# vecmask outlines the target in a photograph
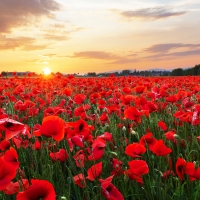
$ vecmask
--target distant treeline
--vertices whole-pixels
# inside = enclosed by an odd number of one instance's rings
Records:
[[[186,69],[179,68],[175,69],[171,72],[171,76],[180,76],[195,75],[200,75],[200,63],[199,65],[195,65],[194,67]]]
[[[172,73],[169,71],[162,71],[150,70],[138,71],[135,69],[136,70],[131,71],[133,70],[123,70],[120,72],[116,71],[118,72],[106,73],[108,72],[102,73],[89,72],[86,76],[93,77],[107,77],[111,75],[112,74],[116,76],[168,76]]]
[[[151,70],[137,71],[136,69],[134,70],[128,70],[126,69],[119,72],[118,71],[110,73],[107,72],[103,73],[90,72],[87,74],[83,76],[88,77],[107,77],[111,75],[112,74],[116,76],[189,76],[187,75],[195,76],[200,75],[200,63],[199,65],[195,65],[194,67],[186,69],[178,68],[175,69],[171,71],[166,71],[168,70],[163,71]],[[22,76],[26,76],[31,74],[31,76],[37,76],[37,74],[33,72],[7,72],[3,71],[2,73],[1,71],[1,76],[15,76],[13,75]],[[79,75],[79,72],[78,74],[74,74],[74,76],[80,77],[83,75]],[[50,74],[55,75],[60,73],[58,71],[56,74],[52,72],[52,73]]]

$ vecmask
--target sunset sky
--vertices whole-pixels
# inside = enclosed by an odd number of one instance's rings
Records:
[[[34,71],[38,73],[42,72],[43,68],[48,67],[54,72],[73,73],[102,72],[129,69],[143,70],[157,68],[166,70],[180,67],[185,68],[200,64],[200,0],[122,0],[102,0],[98,1],[92,0],[0,0],[0,71]]]

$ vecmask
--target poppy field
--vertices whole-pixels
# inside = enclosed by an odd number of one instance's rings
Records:
[[[174,77],[136,77],[132,76],[120,77],[111,76],[103,78],[79,78],[72,75],[66,76],[57,73],[54,77],[33,77],[29,76],[22,78],[14,77],[8,78],[0,76],[0,199],[5,200],[57,200],[132,200],[195,200],[200,198],[200,97],[200,77],[196,76]]]

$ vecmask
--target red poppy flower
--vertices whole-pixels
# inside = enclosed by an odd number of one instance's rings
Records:
[[[128,94],[132,93],[132,92],[131,88],[127,87],[125,87],[121,90],[125,93]]]
[[[175,131],[169,131],[164,134],[167,139],[174,142],[175,144],[176,140],[175,136],[177,136],[175,133]]]
[[[88,104],[84,104],[86,105],[83,105],[74,109],[74,116],[78,117],[79,116],[80,116],[92,107]]]
[[[154,135],[150,132],[141,137],[140,142],[139,143],[145,146],[147,143],[149,150],[151,150],[152,152],[153,147],[157,141],[153,136]]]
[[[132,106],[132,107],[127,108],[124,112],[125,117],[131,120],[136,120],[136,119],[141,117],[141,115],[142,115],[136,107]]]
[[[40,150],[41,148],[41,144],[37,139],[34,144],[34,147],[32,147],[36,150]]]
[[[60,149],[58,152],[54,153],[50,152],[50,156],[54,162],[55,161],[60,160],[60,162],[64,162],[68,157],[68,155],[65,149]]]
[[[67,96],[71,96],[72,92],[73,91],[69,88],[65,88],[62,93]]]
[[[18,155],[16,151],[13,147],[10,147],[10,150],[7,150],[5,154],[2,158],[4,159],[4,161],[8,162],[13,165],[14,168],[17,169],[18,169],[20,162],[18,162]]]
[[[123,174],[124,170],[123,172],[122,163],[123,165],[122,161],[119,160],[115,158],[112,158],[111,163],[112,168],[113,170],[111,172],[112,175],[118,176],[122,174]]]
[[[78,94],[74,96],[74,100],[76,103],[77,104],[81,104],[85,101],[86,97],[84,94]]]
[[[85,178],[83,174],[81,173],[73,177],[74,183],[80,187],[83,188],[87,187],[86,186]]]
[[[102,158],[102,157],[104,154],[104,150],[106,146],[104,140],[98,139],[97,139],[93,141],[92,147],[92,151],[90,156],[88,156],[88,159],[91,160],[97,160],[101,158]]]
[[[5,119],[0,119],[0,130],[4,130],[6,135],[5,138],[5,140],[8,140],[20,133],[24,131],[25,129],[25,125],[19,122],[8,118],[3,118]]]
[[[124,200],[124,198],[118,189],[111,183],[113,176],[108,177],[107,179],[103,180],[104,179],[99,179],[99,180],[101,183],[102,190],[101,191],[102,195],[107,199],[105,200]]]
[[[187,162],[186,167],[185,173],[188,175],[189,175],[190,181],[199,180],[200,180],[200,168],[199,166],[196,170],[195,167],[195,163],[189,162]]]
[[[159,127],[164,131],[168,130],[167,129],[167,126],[166,125],[163,121],[159,121],[158,124]]]
[[[4,189],[4,193],[8,195],[12,195],[18,193],[20,189],[20,185],[19,181],[15,182],[10,182],[10,184]],[[29,181],[26,179],[22,179],[23,189],[27,189],[29,186]]]
[[[57,141],[61,141],[64,137],[64,122],[60,117],[56,116],[50,116],[43,118],[42,124],[40,130],[40,134],[41,134],[47,137],[52,137]]]
[[[158,140],[152,148],[152,152],[158,156],[165,156],[171,153],[172,151],[173,150],[169,148],[164,144],[163,140]]]
[[[97,137],[98,138],[100,138],[106,141],[113,141],[113,135],[110,133],[109,132],[105,132],[105,133]]]
[[[72,143],[77,146],[81,147],[82,149],[84,147],[84,143],[83,139],[84,139],[82,135],[78,135],[76,136],[72,136],[74,137],[70,138]]]
[[[71,138],[76,135],[82,135],[84,138],[84,140],[90,140],[92,138],[91,133],[91,131],[88,125],[84,120],[81,119],[75,122],[67,122],[65,127],[65,131],[67,136],[67,138]]]
[[[133,157],[134,158],[141,157],[140,155],[145,153],[146,152],[146,148],[142,145],[137,143],[132,143],[134,144],[128,144],[130,145],[126,146],[125,153],[129,156]]]
[[[137,86],[133,89],[137,92],[135,93],[143,93],[146,89],[146,87],[142,85],[141,86]]]
[[[184,179],[185,169],[186,171],[186,166],[187,164],[185,160],[181,158],[178,158],[176,164],[176,172],[178,176],[181,181]]]
[[[84,162],[87,158],[84,151],[83,150],[79,150],[73,157],[75,161],[76,165],[76,166],[81,168],[85,166],[85,163]]]
[[[16,169],[17,168],[13,167],[13,165],[8,162],[4,161],[1,157],[0,159],[0,191],[1,191],[7,187],[11,181],[15,176],[16,174]]]
[[[16,199],[17,200],[28,200],[32,199],[37,200],[41,199],[44,200],[56,200],[56,194],[54,188],[52,184],[46,180],[44,180],[32,179],[31,181],[32,185],[24,191],[17,194]]]
[[[4,140],[0,142],[0,150],[4,151],[10,147],[10,142],[6,140]]]
[[[169,102],[173,103],[177,101],[177,97],[174,95],[172,95],[168,97],[167,96],[166,101]]]
[[[128,163],[128,164],[130,168],[131,173],[135,175],[143,175],[148,173],[149,171],[148,165],[147,165],[146,161],[142,160],[133,160],[129,162]]]
[[[102,171],[102,162],[100,162],[96,164],[89,168],[87,172],[88,174],[88,176],[86,178],[92,181],[94,181],[97,177],[101,175]]]

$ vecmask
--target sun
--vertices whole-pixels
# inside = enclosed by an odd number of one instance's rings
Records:
[[[50,68],[47,67],[43,69],[44,76],[45,75],[49,75],[51,72]]]

